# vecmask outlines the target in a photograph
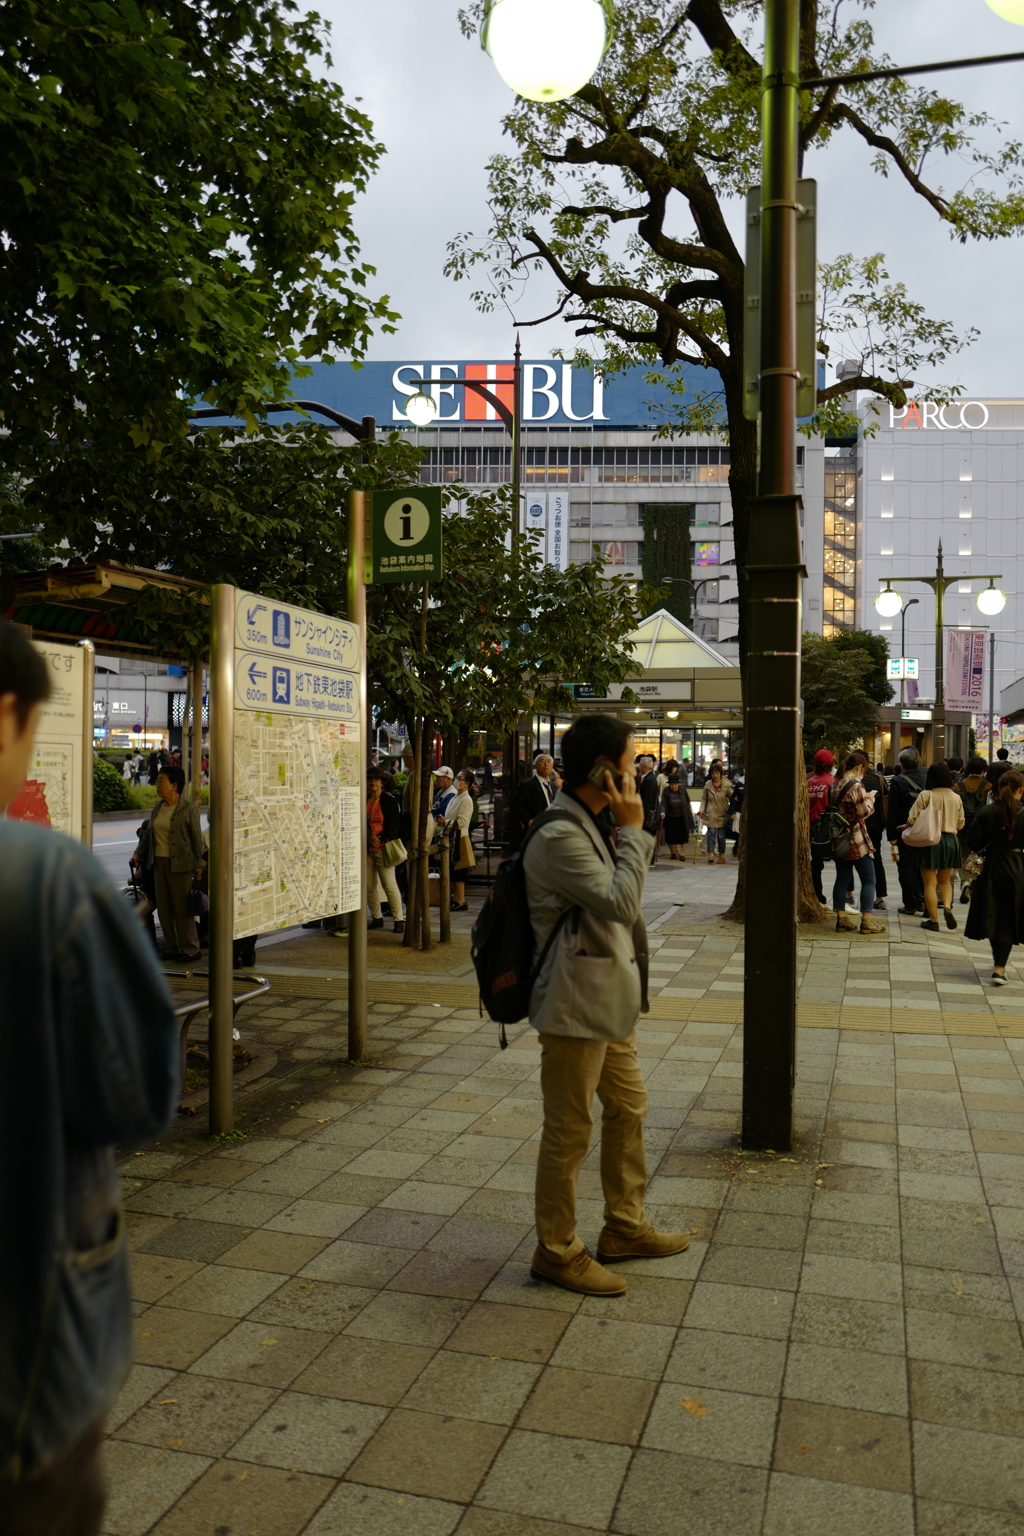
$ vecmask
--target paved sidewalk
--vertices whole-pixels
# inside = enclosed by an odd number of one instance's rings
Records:
[[[737,1005],[732,958],[707,965],[697,997],[672,997],[670,978],[637,1033],[652,1100],[647,1130],[653,1217],[692,1232],[690,1251],[673,1260],[623,1266],[630,1289],[619,1302],[584,1301],[530,1280],[533,1169],[540,1118],[537,1039],[523,1026],[506,1053],[476,1011],[437,1005],[446,978],[421,978],[421,1003],[373,1005],[370,1068],[344,1063],[341,1002],[288,995],[286,977],[254,1020],[252,1034],[277,1039],[284,1073],[239,1102],[247,1140],[211,1146],[197,1121],[121,1164],[135,1261],[139,1363],[110,1422],[108,1536],[396,1536],[867,1536],[1007,1536],[1024,1531],[1024,1043],[1012,1037],[1013,1019],[995,1020],[988,1036],[952,1033],[943,1001],[930,1034],[866,1027],[799,1030],[798,1150],[787,1156],[737,1152],[741,1026],[711,1014]],[[854,991],[861,959],[854,942],[809,944],[808,970],[827,955],[828,990]],[[659,976],[695,978],[710,948],[668,936],[658,949]],[[581,1230],[593,1240],[602,1220],[596,1150],[581,1176]],[[909,941],[872,943],[892,972]],[[695,883],[692,869],[650,879]]]

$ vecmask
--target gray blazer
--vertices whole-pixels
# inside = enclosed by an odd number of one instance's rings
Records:
[[[565,921],[532,991],[529,1020],[537,1032],[618,1042],[630,1036],[640,1011],[647,1011],[647,937],[641,915],[644,887],[654,839],[640,828],[620,828],[618,855],[611,854],[585,807],[566,792],[558,792],[551,807],[569,813],[576,825],[563,821],[541,826],[531,837],[523,859],[534,938],[539,952],[560,915],[576,905],[583,910]]]

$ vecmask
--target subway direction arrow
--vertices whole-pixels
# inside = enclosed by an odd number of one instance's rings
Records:
[[[257,678],[266,678],[267,672],[257,670],[257,665],[254,660],[249,666],[247,674],[251,683],[255,683]]]

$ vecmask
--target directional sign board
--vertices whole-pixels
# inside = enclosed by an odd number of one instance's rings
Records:
[[[373,494],[372,582],[418,582],[438,579],[442,573],[442,525],[440,489],[417,486],[409,490],[377,492]]]
[[[887,663],[887,679],[892,680],[899,680],[906,679],[919,680],[919,658],[889,657]]]
[[[348,671],[358,670],[360,657],[359,639],[356,627],[346,621],[293,607],[262,596],[239,591],[236,595],[235,620],[236,647],[299,662],[313,662]]]
[[[358,715],[358,679],[353,675],[333,668],[304,665],[247,652],[236,652],[235,672],[236,684],[236,707],[259,711],[355,722]]]

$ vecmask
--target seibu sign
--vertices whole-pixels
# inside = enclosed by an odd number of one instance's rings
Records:
[[[990,415],[988,407],[982,401],[948,402],[941,406],[934,402],[926,401],[921,402],[909,401],[903,408],[896,408],[889,403],[889,429],[915,427],[923,430],[936,428],[942,430],[980,430],[987,425]]]
[[[411,377],[431,380],[431,392],[442,410],[437,422],[499,421],[495,407],[473,391],[456,390],[451,384],[445,385],[445,378],[474,378],[487,385],[510,410],[513,404],[513,365],[509,363],[433,363],[428,365],[406,364],[394,368],[391,384],[397,398],[392,399],[391,421],[406,422],[405,400],[421,387],[408,381]],[[604,382],[597,373],[574,369],[570,363],[522,363],[522,422],[603,422],[609,419],[604,412]]]

